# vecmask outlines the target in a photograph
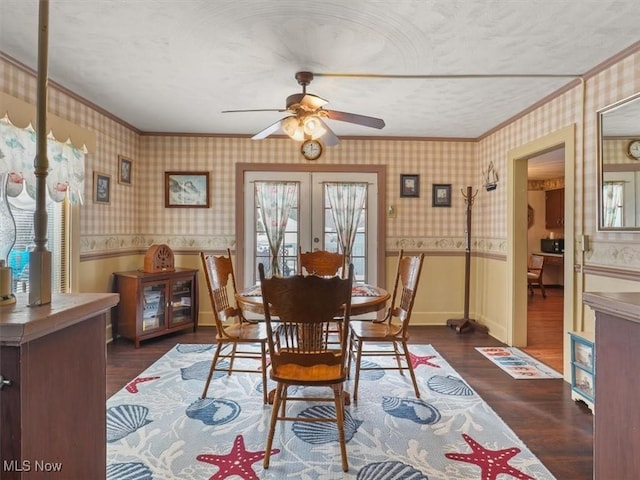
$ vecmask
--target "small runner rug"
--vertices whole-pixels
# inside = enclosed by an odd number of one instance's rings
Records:
[[[551,379],[564,378],[560,373],[542,363],[515,347],[475,347],[479,352],[512,377],[516,379]]]
[[[271,407],[262,403],[261,376],[249,373],[220,374],[214,377],[207,398],[199,399],[213,354],[212,345],[182,344],[175,347],[107,401],[107,479],[165,480],[226,479],[259,479],[462,480],[554,479],[552,475],[515,434],[430,345],[412,345],[412,357],[422,397],[417,400],[408,374],[378,371],[362,372],[358,403],[347,406],[345,423],[349,469],[347,473],[342,472],[336,427],[328,423],[278,422],[270,467],[265,471],[262,464]],[[332,403],[290,402],[287,409],[292,415],[322,417],[332,413]],[[350,390],[354,384],[350,380],[345,387]]]

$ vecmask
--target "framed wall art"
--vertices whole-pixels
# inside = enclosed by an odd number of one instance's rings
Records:
[[[415,174],[400,174],[400,197],[419,197],[420,184],[419,183],[419,175]]]
[[[93,194],[94,203],[109,204],[110,202],[111,181],[111,177],[110,175],[94,171],[93,180]]]
[[[165,208],[209,208],[209,172],[204,171],[194,172],[183,172],[176,171],[172,172],[165,172]]]
[[[118,183],[124,185],[131,186],[132,182],[132,160],[129,159],[122,156],[118,156]]]
[[[432,207],[451,207],[451,184],[433,184],[432,189]]]

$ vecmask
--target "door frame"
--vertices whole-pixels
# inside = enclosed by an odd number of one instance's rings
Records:
[[[377,236],[377,266],[378,286],[386,289],[386,219],[385,215],[386,191],[386,165],[342,165],[294,164],[276,163],[272,164],[256,163],[237,163],[235,170],[235,191],[236,219],[235,244],[236,280],[239,287],[244,286],[244,277],[245,213],[246,209],[244,204],[245,172],[250,171],[318,172],[372,173],[376,174],[378,179],[377,218],[378,223]]]
[[[574,210],[575,188],[575,125],[570,125],[508,152],[507,171],[507,288],[507,344],[514,346],[526,346],[527,338],[527,282],[526,278],[527,252],[527,229],[521,227],[527,225],[528,159],[563,146],[565,151],[565,220],[564,287],[563,332],[575,330],[574,292],[582,292],[582,282],[575,286],[574,268],[575,246],[575,214]],[[568,379],[569,371],[570,347],[568,335],[563,339],[564,377]]]

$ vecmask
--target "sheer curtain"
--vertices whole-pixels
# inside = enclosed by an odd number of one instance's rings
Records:
[[[36,154],[36,134],[32,127],[21,128],[11,123],[7,116],[0,118],[0,178],[8,178],[6,185],[6,197],[0,198],[0,202],[9,207],[12,217],[10,221],[3,218],[0,228],[0,237],[4,238],[9,230],[12,241],[2,240],[2,244],[10,244],[7,262],[13,271],[14,288],[20,287],[26,292],[29,288],[29,272],[28,257],[34,238],[33,220],[35,208],[36,184],[34,169],[34,162]],[[85,161],[85,151],[76,147],[68,142],[59,142],[50,135],[47,139],[47,155],[49,162],[47,180],[47,247],[52,253],[52,283],[53,291],[60,292],[66,291],[68,284],[69,258],[66,254],[65,242],[67,241],[65,217],[65,208],[61,202],[67,198],[72,203],[82,203],[84,191]]]
[[[298,182],[262,182],[255,182],[255,195],[256,203],[259,208],[260,218],[264,226],[269,245],[271,260],[271,275],[280,275],[279,254],[282,245],[291,207],[295,204],[298,193]]]
[[[619,227],[623,226],[622,222],[623,208],[622,202],[624,189],[624,182],[603,182],[603,227]]]
[[[332,182],[330,183],[325,183],[325,190],[331,209],[332,216],[336,226],[338,240],[345,258],[345,265],[351,263],[352,250],[356,236],[357,230],[365,204],[367,193],[367,183],[360,183]]]

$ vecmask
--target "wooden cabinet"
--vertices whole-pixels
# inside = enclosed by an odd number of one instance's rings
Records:
[[[564,218],[564,188],[559,189],[545,191],[545,227],[548,229],[563,229],[565,221]]]
[[[638,453],[640,446],[640,414],[638,414],[638,400],[640,396],[640,383],[638,379],[638,368],[640,362],[640,293],[635,292],[609,293],[589,293],[583,293],[584,302],[595,311],[595,353],[594,357],[596,377],[595,382],[595,390],[598,394],[594,419],[594,466],[593,479],[598,480],[638,480],[640,469],[640,457]]]
[[[571,377],[572,399],[583,401],[593,412],[595,399],[595,371],[594,367],[595,363],[594,334],[589,332],[570,332],[571,356]]]
[[[88,294],[53,294],[51,304],[34,307],[27,307],[28,296],[20,294],[16,305],[0,307],[0,374],[4,382],[0,389],[0,476],[1,480],[72,479],[104,479],[106,468],[106,390],[105,386],[106,364],[106,316],[119,299],[112,293]]]
[[[113,323],[114,337],[121,336],[133,340],[137,349],[143,340],[190,328],[197,329],[198,308],[197,269],[177,268],[173,271],[151,273],[140,271],[118,272],[114,274],[114,291],[120,293],[120,300]]]

